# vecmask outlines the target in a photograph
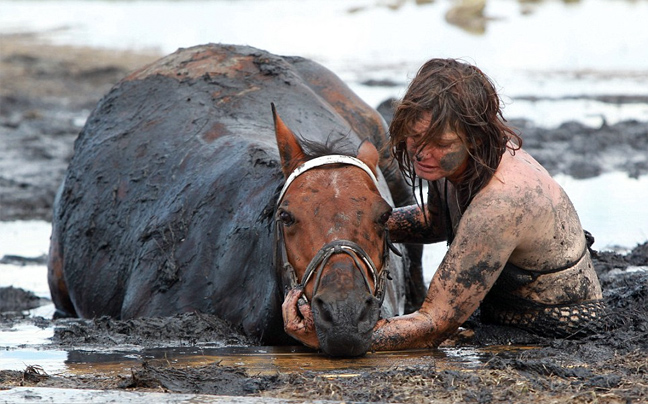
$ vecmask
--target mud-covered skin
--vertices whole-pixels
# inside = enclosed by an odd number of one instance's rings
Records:
[[[430,189],[435,191],[429,196],[428,207],[415,206],[399,210],[388,225],[400,239],[422,228],[421,235],[415,235],[413,239],[451,239],[448,251],[432,280],[425,300],[420,309],[410,315],[378,321],[374,331],[372,350],[387,350],[435,347],[447,338],[476,311],[489,292],[494,300],[502,296],[543,305],[568,305],[586,302],[596,302],[602,298],[601,288],[593,268],[589,254],[582,255],[587,248],[584,232],[573,206],[562,189],[541,165],[521,149],[505,152],[492,178],[472,199],[463,213],[460,207],[455,185],[461,181],[466,164],[460,162],[462,144],[452,140],[454,134],[447,132],[441,138],[447,140],[446,144],[428,143],[423,150],[416,147],[416,137],[408,138],[408,153],[412,158],[416,175],[430,182]],[[527,269],[535,274],[528,282],[505,288],[505,293],[498,287],[492,290],[493,286],[505,269],[506,263]],[[423,119],[413,130],[421,134],[428,123]],[[429,222],[421,221],[424,217],[422,210],[432,207]],[[570,264],[575,267],[570,270],[553,272]],[[406,229],[398,234],[400,224]],[[583,320],[590,320],[584,314]],[[441,200],[433,200],[440,195]]]
[[[375,329],[373,349],[380,350],[429,347],[437,346],[457,329],[479,306],[486,297],[491,301],[505,299],[514,306],[516,300],[534,303],[538,315],[537,307],[562,306],[553,312],[546,310],[547,319],[558,318],[560,314],[574,322],[556,331],[555,336],[563,336],[570,330],[601,316],[604,309],[600,309],[601,289],[588,251],[583,255],[586,245],[585,237],[576,212],[564,191],[534,159],[521,149],[513,153],[505,153],[493,179],[476,195],[462,216],[457,206],[452,206],[454,191],[452,184],[448,184],[448,198],[455,237],[431,282],[427,297],[420,310],[407,316],[379,321]],[[521,281],[506,267],[507,263],[526,269],[529,275]],[[566,313],[566,308],[590,302],[594,305],[583,305],[580,321],[575,312]],[[405,223],[410,224],[416,215],[413,209],[403,208]],[[509,316],[508,326],[524,323]],[[551,272],[570,263],[573,267],[557,272]],[[555,327],[549,321],[544,326]],[[432,217],[432,224],[439,217]],[[414,228],[421,223],[408,226]]]
[[[275,195],[283,181],[270,107],[271,101],[281,107],[282,118],[310,143],[334,145],[334,152],[353,156],[366,138],[379,145],[387,141],[383,119],[365,104],[328,70],[306,59],[276,56],[254,48],[211,44],[181,50],[135,72],[113,87],[93,111],[75,144],[75,150],[54,213],[48,277],[52,296],[61,315],[93,318],[104,314],[117,318],[167,315],[195,311],[215,314],[242,326],[246,334],[267,344],[293,342],[284,332],[280,306],[282,297],[273,266],[272,211]],[[399,205],[413,203],[407,188],[389,161],[381,161],[386,179]],[[420,251],[411,253],[414,270],[420,270]]]
[[[467,154],[464,148],[460,150],[449,153],[440,160],[440,165],[443,170],[449,171],[456,170],[466,160]]]
[[[419,206],[414,205],[397,208],[394,209],[388,223],[390,238],[395,242],[401,242],[405,240],[410,243],[431,243],[446,240],[444,224],[441,220],[437,220],[431,221],[430,217],[441,217],[442,214],[438,205],[433,205],[428,203],[424,206],[429,211],[424,215]],[[431,189],[430,192],[435,192]]]
[[[408,136],[406,142],[407,152],[412,163],[417,176],[425,179],[429,181],[437,180],[446,177],[452,181],[455,180],[455,176],[461,175],[462,171],[466,164],[468,155],[468,151],[457,136],[451,131],[442,134],[430,144],[421,146],[422,139],[426,132],[427,127],[425,125],[429,124],[429,119],[423,121],[414,130],[418,131],[412,136]]]

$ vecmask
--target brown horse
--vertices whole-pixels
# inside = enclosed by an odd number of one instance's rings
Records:
[[[75,143],[75,152],[55,204],[48,279],[58,315],[90,318],[102,315],[124,318],[171,315],[191,311],[215,314],[240,327],[249,336],[269,345],[295,342],[282,330],[281,305],[286,289],[302,284],[314,309],[322,350],[332,355],[362,355],[367,349],[372,328],[381,312],[388,317],[402,312],[407,299],[415,302],[420,287],[420,250],[411,249],[401,258],[390,251],[384,225],[392,206],[412,203],[411,196],[389,157],[381,159],[373,144],[385,144],[385,123],[332,73],[307,59],[276,56],[254,48],[213,44],[180,50],[130,75],[115,86],[98,104]],[[283,120],[269,112],[272,101],[280,107]],[[299,138],[289,130],[284,121],[301,131]]]
[[[276,267],[281,271],[286,271],[283,284],[288,287],[301,286],[307,299],[312,301],[315,324],[321,348],[330,355],[356,356],[364,354],[370,346],[372,331],[379,317],[384,295],[385,281],[389,275],[390,247],[396,252],[389,242],[386,224],[393,208],[381,195],[377,178],[378,151],[370,142],[363,142],[356,158],[340,155],[328,155],[312,160],[304,153],[293,133],[283,124],[273,108],[277,136],[283,172],[287,180],[279,195],[276,213],[277,235]]]

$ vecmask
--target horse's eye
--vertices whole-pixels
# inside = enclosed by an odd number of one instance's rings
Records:
[[[284,225],[288,225],[288,226],[294,223],[294,217],[288,212],[283,210],[278,213],[278,218]]]
[[[389,210],[381,214],[378,221],[380,225],[386,225],[387,222],[391,216],[392,212],[393,211]]]

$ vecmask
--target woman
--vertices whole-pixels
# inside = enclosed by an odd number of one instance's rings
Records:
[[[589,331],[599,323],[605,312],[600,285],[593,267],[585,235],[576,212],[567,195],[542,166],[521,148],[522,140],[505,122],[493,84],[477,67],[452,59],[432,59],[420,69],[396,111],[390,127],[392,151],[404,175],[414,184],[427,181],[428,195],[426,204],[395,209],[388,223],[392,241],[416,243],[447,241],[449,248],[430,284],[426,298],[419,310],[408,315],[380,320],[374,328],[372,350],[384,350],[435,347],[451,335],[479,307],[483,321],[515,326],[540,334],[568,337]],[[308,346],[317,347],[317,339],[310,321],[310,307],[296,305],[300,291],[290,292],[284,304],[285,329]]]

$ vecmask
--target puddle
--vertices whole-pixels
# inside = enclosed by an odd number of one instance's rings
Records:
[[[30,346],[48,344],[54,333],[53,327],[41,327],[31,324],[16,323],[10,329],[3,329],[0,333],[2,337],[0,345],[2,349],[10,350]],[[0,365],[2,365],[2,357],[0,357]]]
[[[44,350],[32,348],[0,351],[0,369],[23,370],[29,365],[39,365],[47,374],[70,375],[129,375],[132,368],[146,361],[152,364],[180,367],[196,367],[217,363],[223,366],[244,369],[248,375],[268,375],[312,371],[331,377],[344,377],[370,370],[388,370],[396,367],[434,364],[436,370],[455,369],[473,369],[480,366],[498,350],[514,351],[524,349],[519,347],[459,348],[441,348],[434,350],[418,350],[370,353],[363,357],[347,359],[330,357],[310,351],[301,346],[279,347],[197,347],[190,347],[138,349],[128,350],[123,349],[105,350]]]
[[[49,246],[49,235],[51,232],[51,225],[47,222],[40,220],[27,220],[23,221],[9,221],[0,223],[0,257],[9,254],[25,256],[39,256],[48,252]]]
[[[244,369],[248,375],[265,375],[281,373],[291,373],[309,371],[340,376],[348,375],[372,369],[386,370],[398,366],[410,366],[434,363],[438,369],[455,368],[473,368],[482,364],[486,354],[473,349],[448,349],[369,353],[365,357],[348,359],[340,358],[331,358],[325,355],[314,353],[298,346],[290,347],[266,347],[186,348],[146,349],[139,353],[114,353],[106,354],[94,352],[71,351],[65,364],[70,372],[83,372],[90,366],[95,369],[104,368],[114,370],[115,366],[123,366],[130,361],[130,366],[145,360],[155,363],[165,363],[177,366],[201,366],[216,363],[226,366]]]
[[[625,252],[648,239],[648,183],[648,176],[644,176],[634,179],[623,173],[614,172],[604,174],[590,179],[578,180],[562,174],[554,176],[556,180],[566,191],[577,210],[583,227],[588,230],[595,236],[596,240],[593,248],[601,250],[616,250],[620,252]]]
[[[47,268],[43,265],[25,265],[27,266],[0,264],[0,287],[12,286],[16,288],[21,288],[32,292],[39,297],[50,299],[50,293],[47,281]],[[44,316],[45,313],[40,313],[39,315]],[[0,258],[3,256],[0,253]],[[12,255],[16,255],[14,252]]]
[[[60,373],[65,370],[65,362],[69,353],[62,350],[43,350],[31,348],[24,348],[16,350],[7,350],[0,351],[0,369],[5,370],[10,370],[23,371],[29,366],[40,366],[46,373],[51,375]],[[4,339],[5,334],[2,335]]]

